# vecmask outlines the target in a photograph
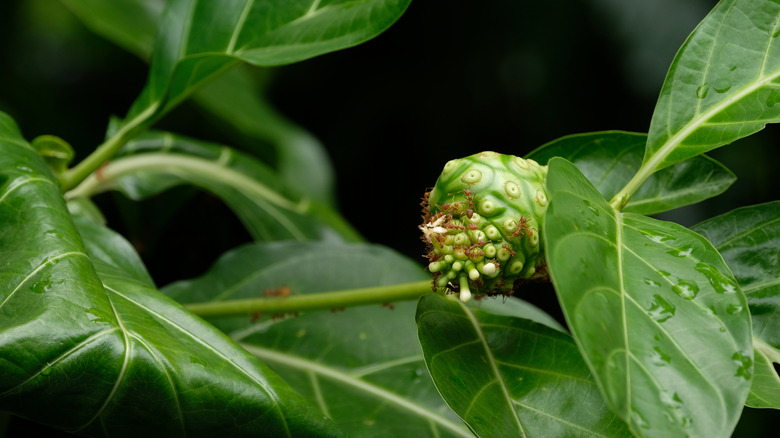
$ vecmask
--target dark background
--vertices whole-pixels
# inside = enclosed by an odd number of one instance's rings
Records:
[[[370,241],[387,245],[421,262],[423,249],[416,228],[420,221],[419,201],[447,160],[485,150],[522,155],[547,142],[567,134],[614,129],[646,132],[664,75],[678,47],[716,2],[709,0],[553,0],[543,1],[498,0],[485,2],[415,0],[400,21],[378,38],[359,46],[270,71],[270,97],[282,113],[318,137],[328,150],[337,174],[338,200],[343,214]],[[15,118],[27,139],[50,133],[70,141],[81,159],[102,141],[109,115],[124,115],[146,80],[146,63],[92,33],[57,2],[50,0],[5,0],[0,21],[0,109]],[[199,275],[224,251],[250,240],[234,216],[216,198],[187,188],[135,205],[116,195],[102,195],[97,199],[107,213],[110,226],[124,233],[138,248],[158,284]],[[711,154],[735,171],[739,180],[724,196],[661,216],[688,226],[736,207],[779,199],[774,167],[778,163],[777,128],[773,127]],[[231,144],[235,136],[193,104],[184,104],[156,126],[195,137]],[[769,425],[778,418],[774,411],[747,410],[735,437],[769,436]],[[523,296],[556,314],[553,295],[549,287],[537,286]],[[171,209],[172,199],[183,200],[182,210]]]

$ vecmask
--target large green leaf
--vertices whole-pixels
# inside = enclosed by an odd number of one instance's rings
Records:
[[[712,244],[718,249],[731,269],[745,294],[752,316],[756,355],[756,374],[747,405],[755,407],[780,408],[780,378],[771,363],[780,363],[780,202],[775,202],[740,208],[697,225],[693,229],[709,239]]]
[[[552,158],[558,156],[565,158],[574,164],[598,190],[607,199],[613,197],[631,178],[640,168],[647,138],[645,134],[616,131],[607,131],[566,136],[548,143],[531,152],[528,157],[544,165]],[[706,156],[697,156],[666,168],[650,176],[647,180],[630,199],[623,211],[644,214],[655,214],[699,202],[722,193],[736,180],[735,176],[720,163]]]
[[[703,436],[712,437],[729,437],[740,416],[752,378],[752,332],[746,299],[720,255],[706,239],[681,226],[634,214],[616,212],[575,167],[564,159],[556,158],[549,162],[548,186],[551,202],[545,217],[544,235],[548,266],[567,321],[586,360],[612,409],[629,424],[636,435],[652,437]]]
[[[129,121],[143,114],[143,118],[163,113],[184,99],[197,88],[241,61],[260,66],[271,66],[292,63],[359,44],[383,32],[399,18],[411,0],[356,0],[347,2],[340,0],[236,0],[227,1],[171,0],[160,22],[149,79],[141,95],[130,110]]]
[[[644,163],[649,171],[654,171],[729,143],[763,129],[766,124],[780,121],[780,65],[780,45],[776,44],[780,29],[780,3],[773,0],[722,0],[700,24],[683,45],[673,62],[662,89],[649,129],[647,148]]]
[[[571,336],[526,319],[494,314],[465,305],[458,300],[439,295],[421,297],[417,312],[419,336],[428,368],[439,390],[452,408],[480,437],[618,437],[631,436],[626,425],[608,409]]]
[[[306,199],[300,199],[284,186],[274,172],[256,159],[229,148],[167,133],[147,132],[126,146],[120,156],[86,179],[80,187],[68,193],[69,198],[91,196],[107,189],[118,189],[133,199],[143,199],[180,184],[193,184],[210,191],[221,198],[239,217],[256,240],[304,240],[329,238],[355,240],[361,239],[350,225],[329,207]]]
[[[224,335],[157,291],[127,242],[102,227],[84,220],[79,234],[69,214],[57,184],[36,152],[23,140],[14,123],[5,114],[0,115],[0,267],[0,409],[76,433],[97,436],[213,436],[224,433],[233,436],[267,436],[336,435],[331,425],[275,374]]]
[[[426,370],[416,335],[413,301],[393,303],[392,307],[378,305],[309,312],[294,318],[266,315],[254,322],[249,316],[212,319],[214,323],[269,365],[343,428],[350,436],[471,437],[470,432],[449,410],[437,392]],[[425,279],[426,275],[417,264],[385,248],[373,245],[276,242],[242,247],[226,254],[201,278],[172,284],[163,291],[183,302],[209,302],[262,296],[283,289],[294,295],[385,285]]]
[[[230,71],[209,83],[194,94],[194,100],[213,115],[254,140],[244,145],[251,150],[259,150],[270,145],[274,147],[276,158],[275,166],[288,187],[319,202],[333,204],[333,174],[328,157],[319,141],[304,129],[288,120],[278,113],[263,96],[263,90],[253,81],[245,69],[239,68]],[[163,11],[164,0],[112,0],[60,0],[94,31],[144,59],[151,57],[157,24]]]

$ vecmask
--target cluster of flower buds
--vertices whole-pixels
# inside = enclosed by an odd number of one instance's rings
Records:
[[[492,152],[484,152],[464,158],[452,160],[446,164],[434,187],[424,198],[424,221],[420,228],[428,246],[429,270],[434,276],[434,290],[459,292],[462,301],[467,301],[474,295],[510,295],[527,279],[547,278],[544,262],[540,230],[548,200],[545,184],[547,169],[534,161]]]

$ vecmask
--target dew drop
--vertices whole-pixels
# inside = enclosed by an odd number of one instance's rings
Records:
[[[647,309],[649,316],[660,323],[664,322],[673,317],[676,311],[676,307],[661,296],[657,294],[653,295],[653,300],[649,309]]]
[[[32,284],[30,288],[31,291],[37,293],[43,293],[50,289],[52,282],[49,280],[42,280],[44,281],[39,281]]]
[[[720,94],[725,93],[729,91],[731,87],[731,85],[724,85],[724,86],[716,88],[715,89],[716,92]]]
[[[780,30],[775,31],[772,35],[772,38],[776,38],[776,37],[780,36]]]
[[[660,347],[654,347],[653,349],[654,351],[651,356],[652,361],[657,365],[661,366],[665,366],[671,363],[671,357],[660,349]]]
[[[732,304],[727,307],[726,312],[731,315],[742,311],[744,306]]]
[[[709,84],[705,82],[697,88],[696,93],[696,94],[699,99],[703,99],[707,96],[709,89]]]
[[[686,281],[681,281],[672,287],[672,289],[676,294],[682,298],[687,300],[691,300],[695,298],[699,291],[698,287],[695,283]]]
[[[730,358],[735,361],[739,364],[735,376],[741,377],[747,380],[751,379],[751,372],[753,364],[753,361],[750,355],[746,355],[740,352],[735,352]]]
[[[693,250],[692,246],[687,248],[681,249],[675,249],[667,252],[667,253],[676,257],[680,257],[681,258],[690,256]]]
[[[48,365],[40,371],[40,374],[43,376],[49,376],[52,372],[52,368]]]
[[[583,200],[584,203],[589,210],[597,216],[601,215],[600,214],[600,213],[595,205],[591,202],[587,200]]]
[[[736,285],[733,282],[714,267],[705,263],[698,263],[695,269],[704,275],[717,293],[722,294],[732,294],[736,293],[737,289]]]
[[[734,71],[739,67],[736,65],[731,65],[733,66],[729,67],[729,71]]]
[[[656,287],[660,287],[660,283],[650,279],[645,279],[643,280],[646,285]]]
[[[667,234],[659,233],[654,233],[642,231],[643,235],[652,241],[656,243],[662,243],[676,239],[672,236]]]

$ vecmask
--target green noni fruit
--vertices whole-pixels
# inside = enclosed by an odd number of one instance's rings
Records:
[[[526,281],[533,279],[546,279],[547,275],[540,236],[540,227],[549,202],[545,186],[547,168],[532,160],[491,152],[483,152],[463,158],[448,161],[434,187],[424,198],[424,223],[419,227],[428,246],[429,270],[434,276],[434,290],[459,292],[461,300],[466,301],[473,295],[510,295]]]

